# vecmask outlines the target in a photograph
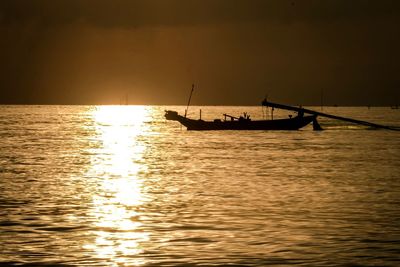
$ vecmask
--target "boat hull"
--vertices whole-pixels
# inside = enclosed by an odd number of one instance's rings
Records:
[[[212,130],[297,130],[305,126],[310,123],[314,120],[316,116],[298,116],[293,118],[272,120],[243,120],[225,121],[217,120],[213,121],[195,120],[183,117],[179,115],[174,111],[166,111],[165,116],[167,120],[174,120],[179,122],[187,128],[187,130],[196,130],[200,131],[205,130],[207,131]]]

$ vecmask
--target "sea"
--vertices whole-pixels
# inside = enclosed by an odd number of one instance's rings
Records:
[[[186,106],[137,106],[131,105],[109,106],[4,106],[0,107],[0,266],[353,266],[400,266],[400,131],[380,130],[319,117],[323,131],[313,131],[311,124],[297,131],[188,131],[177,122],[164,120],[164,110],[175,110],[183,115]],[[309,107],[318,111],[387,125],[400,126],[400,110],[387,107]],[[188,117],[199,118],[201,108],[203,120],[219,118],[225,113],[237,116],[246,111],[253,119],[271,118],[271,111],[257,106],[190,106]],[[275,109],[274,118],[283,118],[294,114]]]

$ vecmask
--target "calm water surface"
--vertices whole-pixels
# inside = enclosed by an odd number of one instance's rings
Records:
[[[321,125],[329,130],[315,133],[310,125],[299,131],[255,131],[193,132],[182,129],[177,122],[165,121],[162,111],[167,108],[183,112],[184,107],[122,106],[0,106],[0,266],[196,266],[225,265],[246,266],[291,265],[314,266],[400,266],[400,132],[367,129],[321,119]],[[400,111],[387,108],[325,108],[324,111],[385,124],[400,125]],[[263,115],[260,107],[202,107],[204,119],[220,118],[222,113],[238,114],[247,110],[254,119]],[[198,107],[191,107],[190,116],[197,117]],[[275,112],[276,117],[288,115]]]

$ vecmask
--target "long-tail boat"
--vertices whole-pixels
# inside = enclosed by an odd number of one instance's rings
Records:
[[[196,120],[185,117],[180,115],[175,111],[169,110],[165,110],[165,118],[168,120],[172,120],[180,122],[183,125],[189,130],[297,130],[305,126],[310,123],[316,119],[316,115],[304,116],[301,112],[297,116],[284,119],[266,120],[251,120],[249,115],[244,114],[244,116],[236,117],[227,114],[223,114],[225,119],[216,119],[212,121],[205,121],[201,119]]]
[[[270,102],[265,99],[262,102],[262,106],[271,107],[272,109],[272,120],[251,120],[249,116],[245,113],[244,116],[236,117],[227,114],[223,114],[225,120],[217,119],[213,121],[205,121],[201,119],[201,109],[200,112],[200,119],[197,120],[186,118],[187,113],[194,88],[194,84],[193,83],[184,117],[180,115],[175,111],[167,110],[165,112],[165,118],[168,120],[174,120],[179,122],[190,130],[297,130],[313,122],[313,129],[319,131],[322,129],[317,120],[318,116],[349,122],[375,128],[387,129],[389,130],[400,131],[400,127],[382,125],[374,123],[319,112],[313,110]],[[288,110],[298,112],[297,116],[284,119],[273,119],[273,112],[274,108]],[[310,114],[305,116],[304,114]]]

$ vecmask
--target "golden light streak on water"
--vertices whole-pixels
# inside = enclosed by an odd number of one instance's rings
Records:
[[[93,177],[99,180],[98,187],[93,193],[93,205],[92,214],[94,221],[96,237],[92,244],[86,244],[84,249],[92,249],[98,258],[108,258],[115,263],[125,263],[125,256],[133,256],[143,252],[139,243],[150,240],[149,234],[138,229],[143,224],[137,221],[139,214],[134,209],[147,201],[142,194],[143,182],[138,176],[139,172],[145,171],[146,167],[143,163],[142,157],[146,148],[138,138],[146,134],[145,118],[150,115],[150,110],[143,106],[100,106],[93,110],[93,119],[96,125],[97,137],[102,145],[93,154],[92,165],[90,171]],[[134,263],[138,265],[145,263],[137,258]]]

